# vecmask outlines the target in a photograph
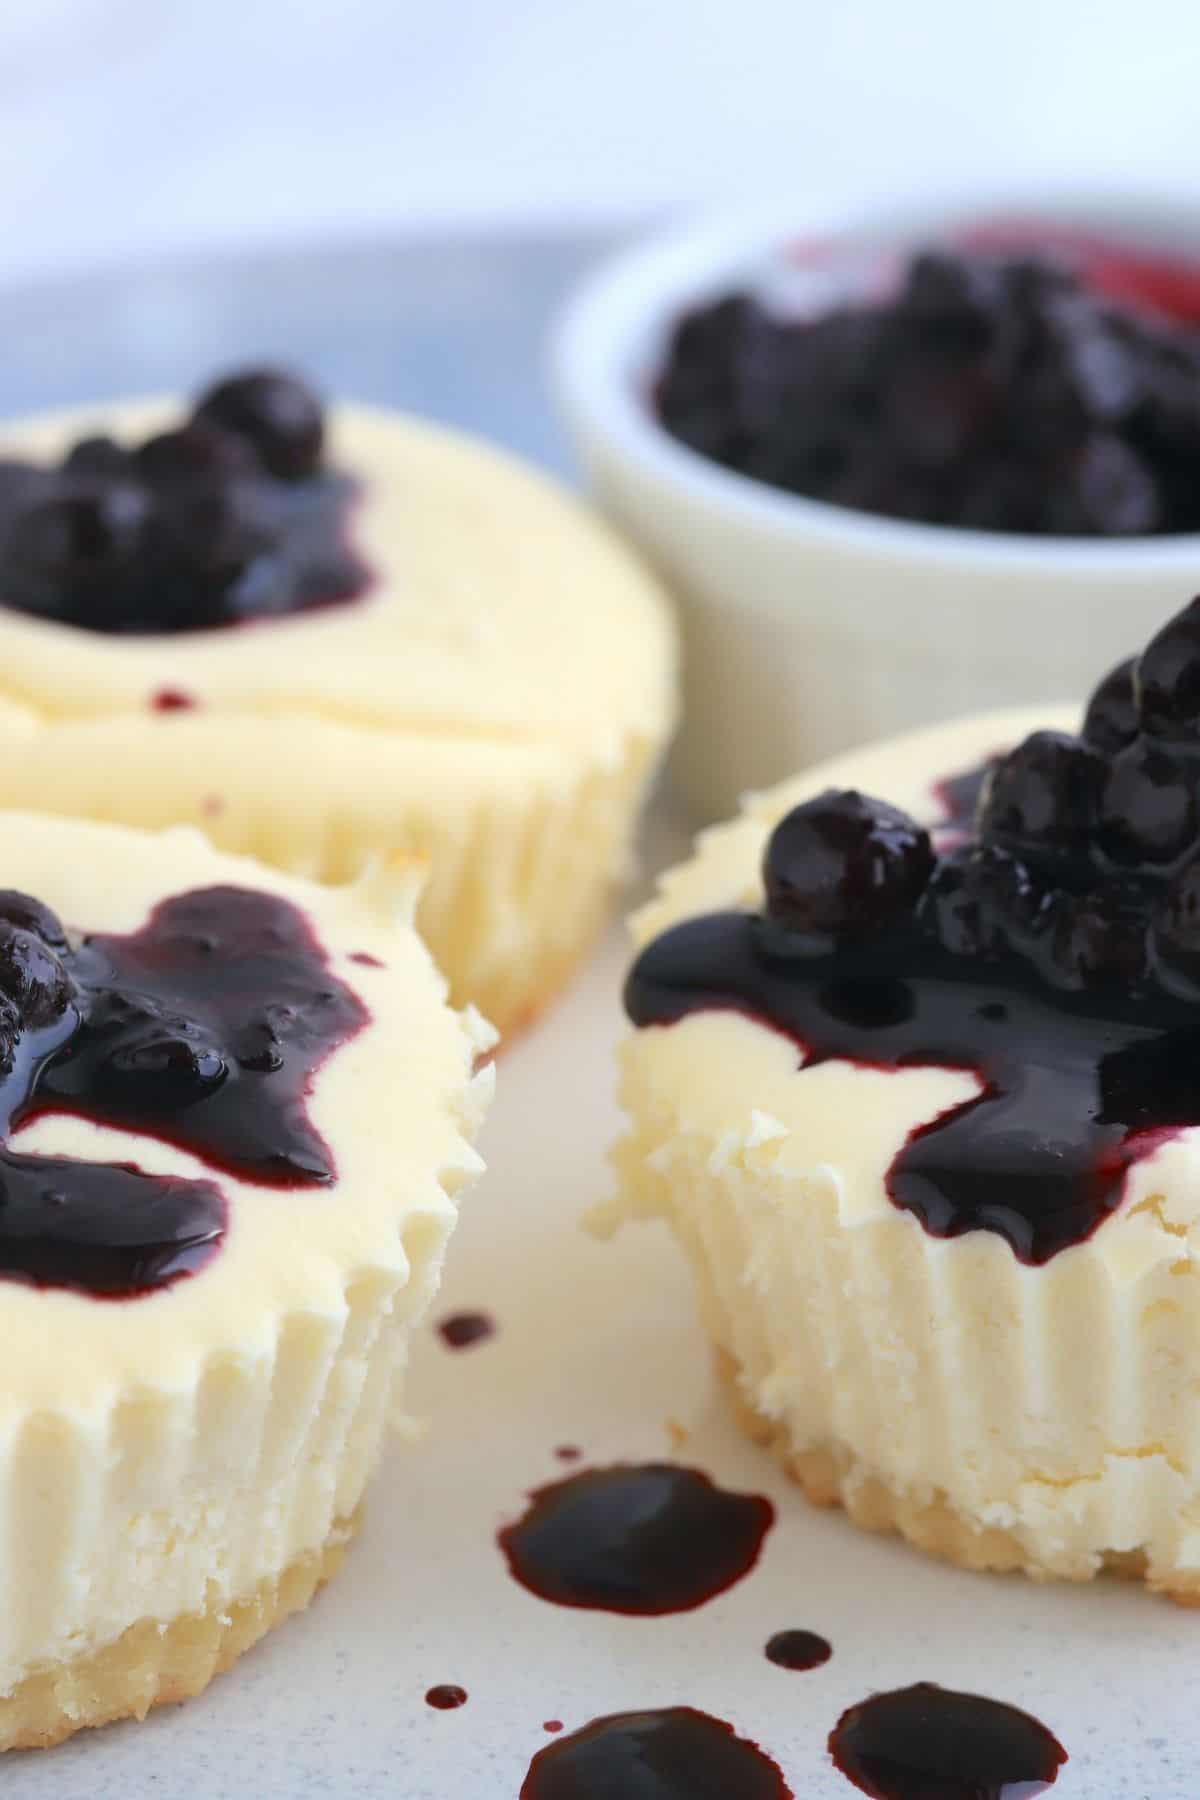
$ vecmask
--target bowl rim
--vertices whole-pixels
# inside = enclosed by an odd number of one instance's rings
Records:
[[[1200,532],[1134,538],[1048,537],[900,520],[789,492],[721,465],[677,440],[660,424],[630,378],[637,345],[699,299],[730,284],[785,243],[806,238],[899,240],[992,216],[1080,224],[1153,241],[1181,231],[1200,259],[1200,202],[1179,193],[1075,188],[1069,190],[960,192],[887,205],[786,208],[775,203],[705,216],[681,226],[652,232],[606,258],[576,286],[553,326],[549,349],[552,383],[569,429],[584,452],[599,446],[666,497],[699,504],[724,523],[784,543],[840,549],[873,559],[1055,575],[1137,579],[1188,572],[1200,590]]]

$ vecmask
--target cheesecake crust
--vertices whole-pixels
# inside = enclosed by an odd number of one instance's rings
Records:
[[[1098,1558],[1093,1569],[1068,1571],[1039,1564],[1011,1531],[976,1524],[953,1505],[943,1491],[907,1492],[894,1490],[841,1443],[797,1448],[784,1425],[768,1418],[748,1401],[739,1362],[720,1346],[713,1352],[717,1376],[728,1395],[739,1427],[751,1441],[769,1450],[811,1505],[823,1508],[841,1507],[856,1526],[878,1534],[899,1536],[922,1550],[965,1569],[996,1573],[1021,1572],[1035,1580],[1086,1582],[1101,1574],[1138,1582],[1182,1607],[1200,1608],[1200,1576],[1173,1571],[1155,1574],[1144,1551],[1110,1552]]]
[[[230,1603],[214,1599],[204,1611],[161,1622],[146,1618],[129,1627],[115,1642],[67,1661],[30,1672],[0,1703],[0,1750],[50,1748],[80,1731],[128,1718],[143,1719],[153,1707],[178,1703],[196,1695],[288,1616],[305,1609],[319,1589],[337,1572],[358,1520],[354,1516],[336,1521],[322,1547],[297,1556],[278,1576],[263,1578],[251,1592]]]

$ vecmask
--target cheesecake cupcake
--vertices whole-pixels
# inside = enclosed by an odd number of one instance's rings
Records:
[[[710,832],[634,922],[640,951],[628,979],[621,1084],[632,1127],[616,1154],[621,1189],[614,1216],[664,1216],[694,1265],[705,1322],[752,1432],[773,1444],[809,1497],[969,1566],[1083,1580],[1110,1568],[1190,1604],[1200,1599],[1200,599],[1100,684],[1085,713],[995,714],[935,728],[848,756],[750,800],[738,820]]]
[[[192,829],[159,833],[10,812],[1,817],[7,887],[0,895],[0,1337],[0,1509],[5,1520],[0,1648],[0,1748],[50,1745],[78,1730],[191,1696],[287,1614],[301,1609],[338,1565],[397,1397],[409,1334],[435,1291],[460,1189],[481,1168],[471,1142],[491,1081],[475,1064],[491,1037],[475,1015],[457,1015],[413,926],[414,871],[395,865],[356,885],[332,890],[217,851]]]
[[[508,457],[450,432],[395,414],[348,405],[325,417],[318,399],[294,376],[255,370],[216,383],[193,405],[124,405],[12,424],[0,434],[0,803],[144,826],[195,822],[220,846],[326,882],[350,881],[377,854],[418,853],[431,861],[418,922],[459,1003],[473,1001],[505,1031],[530,1015],[565,977],[596,932],[625,863],[639,803],[674,719],[674,631],[661,593],[631,553],[565,493]]]

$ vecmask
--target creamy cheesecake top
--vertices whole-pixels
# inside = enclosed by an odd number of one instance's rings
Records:
[[[157,631],[141,628],[151,600],[139,595],[139,628],[108,632],[33,613],[20,559],[60,553],[61,505],[39,533],[21,522],[8,566],[0,546],[0,588],[7,579],[13,603],[0,608],[1,698],[12,712],[46,720],[201,707],[228,714],[306,715],[442,740],[618,745],[637,732],[659,736],[673,709],[674,654],[670,622],[660,591],[631,552],[561,489],[508,456],[428,423],[362,406],[335,407],[324,429],[318,476],[257,474],[248,503],[281,525],[282,556],[300,570],[292,597],[255,614],[254,573],[247,576],[249,616],[241,623]],[[177,493],[179,459],[211,456],[211,421],[202,403],[196,416],[209,435],[179,447],[185,415],[177,402],[140,402],[70,411],[12,423],[0,431],[0,451],[11,463],[0,475],[0,513],[20,515],[27,499],[18,463],[61,468],[64,457],[81,456],[83,467],[68,480],[88,492],[103,489],[106,529],[140,531],[145,492],[164,468]],[[306,530],[286,525],[309,492],[326,563],[309,567]],[[150,540],[193,528],[191,486],[164,526],[155,513]],[[240,466],[219,473],[225,491],[243,492],[248,478]],[[107,465],[114,449],[126,458],[117,476]]]
[[[0,1394],[0,1420],[43,1409],[87,1414],[130,1385],[186,1389],[213,1356],[269,1357],[284,1318],[342,1317],[354,1282],[388,1282],[403,1293],[413,1265],[427,1285],[425,1245],[453,1215],[453,1191],[480,1166],[469,1142],[491,1083],[473,1068],[492,1035],[479,1019],[449,1010],[440,978],[410,923],[420,869],[399,864],[338,890],[286,877],[217,851],[190,829],[158,833],[9,813],[2,818],[9,889],[0,898],[0,1093],[5,1129],[0,1154],[0,1305],[8,1354]]]

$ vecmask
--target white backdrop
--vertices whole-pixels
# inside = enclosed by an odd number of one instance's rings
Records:
[[[891,187],[1088,175],[1140,185],[1200,184],[1200,7],[1188,0],[737,0],[0,0],[0,277],[204,245],[440,223],[607,219],[688,206],[768,188],[797,198]]]

